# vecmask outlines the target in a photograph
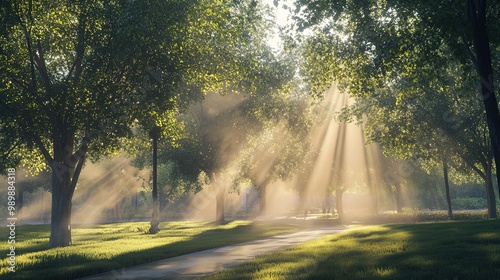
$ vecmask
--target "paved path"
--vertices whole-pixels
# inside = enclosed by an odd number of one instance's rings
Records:
[[[211,274],[228,267],[234,266],[242,262],[250,260],[256,256],[275,251],[283,250],[294,245],[318,238],[325,235],[337,233],[346,229],[341,226],[336,226],[325,228],[314,228],[300,231],[295,233],[280,235],[264,239],[218,248],[203,251],[142,265],[132,267],[93,276],[81,279],[89,280],[112,279],[197,279],[203,276]]]

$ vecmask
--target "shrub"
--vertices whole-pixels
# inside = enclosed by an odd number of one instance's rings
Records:
[[[487,200],[483,198],[463,197],[462,198],[458,198],[452,199],[451,204],[452,202],[452,207],[455,209],[482,209],[487,208]]]

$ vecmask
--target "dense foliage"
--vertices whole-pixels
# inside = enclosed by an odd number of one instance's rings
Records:
[[[108,1],[104,3],[96,1],[27,1],[4,1],[1,8],[2,20],[0,30],[1,130],[2,166],[14,165],[22,161],[38,171],[48,166],[53,170],[52,246],[65,246],[71,243],[70,232],[71,198],[86,158],[97,160],[104,155],[110,154],[125,146],[127,138],[140,139],[153,125],[160,125],[164,138],[174,141],[179,138],[179,125],[173,116],[194,100],[199,100],[203,91],[230,87],[252,91],[260,87],[253,81],[242,83],[241,77],[255,77],[252,66],[260,63],[256,57],[244,55],[249,49],[253,37],[262,35],[265,29],[258,29],[251,22],[260,18],[254,1],[210,1],[206,0],[180,1]],[[147,141],[134,147],[147,145]]]
[[[420,1],[416,2],[400,1],[296,1],[297,30],[308,30],[312,35],[307,38],[305,55],[306,59],[305,72],[315,94],[320,95],[335,81],[356,100],[356,104],[343,112],[344,120],[358,119],[364,123],[368,141],[377,142],[388,155],[410,160],[425,161],[426,167],[441,165],[446,175],[448,164],[460,173],[470,175],[472,171],[484,179],[489,199],[489,208],[492,216],[496,216],[493,187],[491,181],[492,159],[494,155],[498,174],[498,127],[500,119],[493,89],[497,76],[487,72],[488,64],[497,70],[500,57],[498,35],[500,27],[495,19],[498,14],[498,3],[482,1]],[[491,57],[486,57],[487,49],[491,45]]]

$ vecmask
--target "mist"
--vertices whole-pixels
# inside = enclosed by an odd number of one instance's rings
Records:
[[[388,175],[400,178],[402,183],[409,178],[388,167],[389,159],[385,158],[376,144],[366,144],[362,124],[340,122],[338,118],[341,110],[353,102],[333,86],[324,96],[323,100],[307,104],[308,109],[314,112],[316,120],[304,140],[309,144],[307,152],[286,179],[271,178],[269,174],[276,172],[276,164],[285,153],[290,153],[292,148],[285,140],[295,136],[283,121],[278,120],[270,126],[261,127],[247,115],[250,96],[231,94],[224,95],[208,94],[203,102],[192,105],[188,114],[199,118],[201,134],[214,151],[213,167],[207,175],[211,182],[198,192],[189,192],[176,199],[168,198],[167,191],[171,186],[159,181],[161,214],[161,220],[182,219],[213,220],[217,209],[216,197],[218,192],[224,192],[224,212],[227,219],[252,218],[300,217],[303,213],[336,215],[347,213],[377,213],[396,209],[396,191],[387,179]],[[72,221],[76,223],[90,223],[129,220],[149,220],[151,213],[151,201],[150,170],[132,167],[130,158],[119,156],[93,164],[89,162],[84,167],[73,198]],[[25,220],[47,223],[50,219],[51,196],[48,185],[26,194],[23,216]],[[409,206],[417,194],[413,194],[404,183],[402,198]],[[249,166],[253,167],[243,176],[243,171]],[[23,173],[21,181],[29,177]],[[436,200],[437,194],[429,200]]]

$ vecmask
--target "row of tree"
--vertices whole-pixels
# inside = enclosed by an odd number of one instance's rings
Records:
[[[2,168],[24,165],[35,172],[48,168],[52,169],[51,247],[71,245],[71,201],[81,171],[87,159],[94,161],[123,149],[138,157],[136,164],[144,167],[150,144],[147,132],[156,125],[161,128],[163,164],[178,175],[171,185],[194,191],[206,183],[217,189],[218,220],[223,221],[224,178],[231,174],[236,188],[240,183],[258,186],[264,198],[267,185],[274,180],[290,178],[295,171],[305,172],[315,158],[306,140],[314,115],[306,110],[308,101],[301,91],[321,95],[335,81],[358,102],[341,114],[345,121],[356,118],[365,124],[367,140],[379,143],[385,153],[430,167],[441,165],[446,183],[449,166],[464,176],[473,171],[484,179],[489,199],[490,217],[496,216],[492,179],[492,167],[500,168],[499,114],[493,88],[492,61],[498,63],[498,22],[493,21],[500,10],[497,3],[486,5],[486,0],[405,2],[401,1],[296,1],[294,26],[313,35],[296,40],[296,32],[285,41],[286,51],[279,57],[266,45],[272,23],[267,16],[268,9],[255,0],[125,1],[69,1],[7,0],[0,3],[0,147]],[[209,92],[220,94],[246,94],[232,110],[213,115],[202,107],[191,107]],[[299,86],[295,65],[305,64],[300,74],[311,88]],[[219,136],[210,132],[217,127],[224,127],[228,133]],[[237,154],[240,161],[228,160]],[[294,59],[299,52],[302,59]]]
[[[25,164],[35,172],[49,167],[52,171],[52,204],[50,245],[54,247],[71,245],[71,201],[81,171],[87,159],[95,161],[104,156],[113,154],[123,148],[132,153],[148,147],[147,132],[154,126],[160,126],[162,137],[175,144],[180,138],[182,126],[174,116],[186,109],[190,103],[202,99],[205,92],[212,91],[217,92],[234,91],[252,94],[277,86],[283,73],[281,68],[274,68],[267,63],[270,54],[263,45],[270,22],[265,17],[265,9],[257,0],[230,1],[208,0],[173,1],[56,1],[16,0],[1,2],[0,43],[0,128],[1,166],[5,168]],[[268,72],[261,77],[264,63]]]
[[[500,51],[499,38],[500,26],[496,20],[499,10],[499,3],[482,0],[452,1],[333,1],[329,0],[307,1],[298,0],[296,6],[297,30],[308,29],[313,35],[305,39],[306,75],[316,94],[321,94],[336,79],[344,91],[348,92],[356,101],[355,105],[345,109],[342,116],[346,120],[356,120],[364,122],[368,141],[378,143],[386,154],[409,161],[412,169],[422,166],[429,170],[438,167],[442,169],[445,185],[448,190],[448,175],[452,166],[455,177],[470,176],[472,172],[484,180],[488,201],[489,217],[497,217],[492,179],[492,169],[496,166],[497,175],[500,167],[500,144],[498,130],[500,119],[493,85],[498,79],[498,71]],[[401,180],[391,180],[394,185],[400,184]],[[448,197],[450,217],[451,205]]]

